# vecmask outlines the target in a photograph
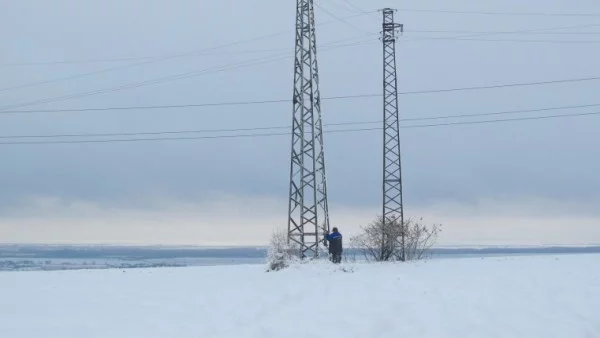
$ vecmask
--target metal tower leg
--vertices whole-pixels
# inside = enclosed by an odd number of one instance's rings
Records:
[[[394,23],[394,14],[395,10],[387,8],[382,10],[383,14],[383,29],[381,39],[383,43],[383,61],[384,123],[383,143],[384,147],[383,158],[383,219],[386,224],[397,221],[401,226],[401,260],[405,261],[405,240],[402,190],[401,157],[399,129],[398,102],[397,79],[395,52],[396,32],[403,29],[403,25]],[[389,239],[384,238],[384,243]]]
[[[288,230],[288,242],[299,245],[302,258],[311,256],[317,258],[320,254],[320,245],[325,231],[329,231],[329,215],[328,210],[326,181],[319,85],[318,68],[316,54],[316,46],[314,8],[312,0],[298,0],[297,4],[294,75],[292,148],[291,153]]]

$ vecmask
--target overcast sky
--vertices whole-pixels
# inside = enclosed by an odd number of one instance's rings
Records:
[[[0,13],[0,111],[67,109],[192,104],[290,99],[292,92],[295,1],[288,0],[240,1],[153,0],[103,1],[54,0],[4,1]],[[117,143],[77,144],[0,145],[0,242],[107,243],[230,245],[264,244],[273,229],[286,227],[290,136]],[[441,245],[600,243],[600,115],[541,120],[401,129],[407,215],[444,225]],[[367,13],[384,7],[457,11],[539,13],[598,13],[594,16],[493,15],[399,11],[396,19],[406,27],[396,49],[400,92],[597,77],[600,48],[600,2],[592,0],[563,1],[547,0],[422,1],[418,2],[349,0],[358,9]],[[291,122],[292,103],[155,109],[0,114],[0,136],[149,132],[289,126]],[[380,13],[362,14],[342,0],[320,0],[316,13],[322,97],[382,93],[382,44],[376,39],[381,25]],[[325,134],[331,222],[349,236],[381,209],[381,131]],[[599,104],[600,80],[533,86],[426,94],[400,95],[400,116],[406,119]],[[369,122],[382,120],[381,97],[323,101],[324,123]],[[597,112],[600,106],[470,118],[401,122],[404,126]],[[151,82],[101,94],[68,96],[143,82]],[[4,139],[0,142],[84,140],[80,138]],[[380,124],[330,127],[344,129],[376,127]],[[146,137],[199,136],[233,134],[214,133]],[[180,79],[170,76],[192,72],[194,76]],[[91,139],[120,139],[129,137],[116,136]],[[484,32],[506,32],[502,34],[473,35]],[[441,39],[468,36],[471,40]]]

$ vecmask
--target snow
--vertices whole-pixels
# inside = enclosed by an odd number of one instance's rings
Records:
[[[266,273],[263,265],[116,270],[0,272],[0,337],[21,338],[118,337],[233,337],[237,338],[352,337],[407,337],[489,338],[494,337],[561,338],[600,337],[600,254],[471,259],[452,259],[402,264],[307,264],[295,266],[283,271]]]

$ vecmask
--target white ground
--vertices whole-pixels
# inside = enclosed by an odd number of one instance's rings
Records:
[[[563,338],[600,337],[600,255],[556,256],[442,260],[407,264],[353,265],[354,272],[346,272],[330,265],[303,265],[281,272],[264,273],[264,266],[239,266],[120,270],[47,272],[0,272],[0,338],[78,338],[101,337],[105,338],[194,337],[276,338],[311,337],[343,338],[406,337],[490,338],[497,337],[542,338],[559,337]]]

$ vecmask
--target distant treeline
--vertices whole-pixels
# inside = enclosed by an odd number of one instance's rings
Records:
[[[0,245],[0,258],[5,257],[29,259],[39,258],[50,259],[109,259],[132,260],[159,259],[194,258],[266,258],[267,248],[251,247],[223,248],[175,248],[147,247],[111,246],[54,246],[32,245]],[[585,253],[600,253],[600,246],[590,246],[588,247],[550,247],[528,248],[495,247],[485,248],[438,248],[431,250],[430,254],[434,256],[469,255],[523,254],[552,254]],[[359,254],[357,250],[346,249],[344,254],[349,255]]]

